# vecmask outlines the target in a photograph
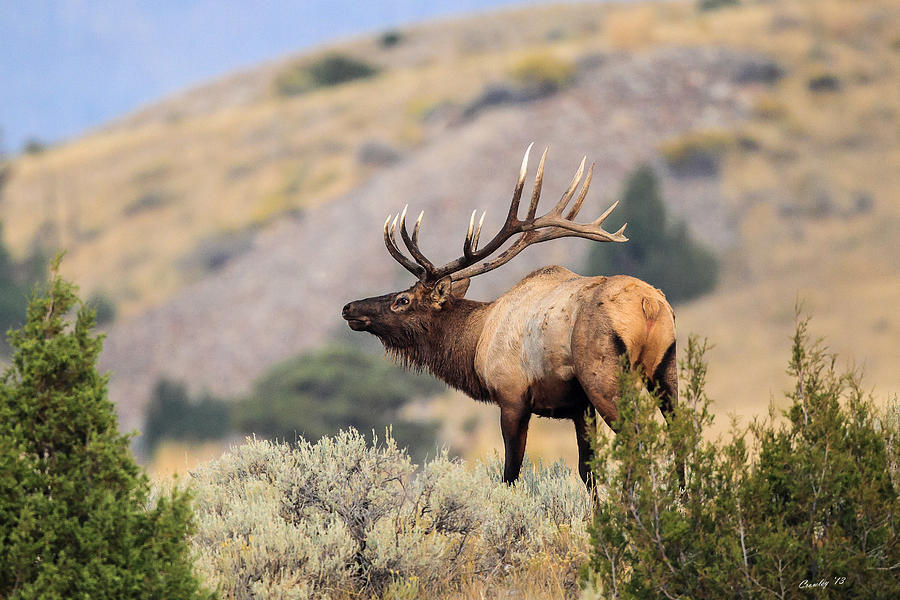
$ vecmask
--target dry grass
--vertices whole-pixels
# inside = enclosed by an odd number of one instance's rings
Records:
[[[148,475],[153,479],[162,481],[177,475],[183,477],[203,463],[219,458],[228,449],[225,441],[201,442],[194,443],[173,441],[164,441],[157,448],[147,468]]]

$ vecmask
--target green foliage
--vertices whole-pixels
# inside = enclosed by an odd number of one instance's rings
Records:
[[[102,347],[102,338],[92,335],[93,311],[79,305],[75,287],[56,275],[57,262],[46,295],[34,297],[28,308],[26,325],[8,336],[15,353],[0,385],[0,597],[12,599],[121,598],[207,598],[193,573],[185,538],[193,529],[188,494],[176,491],[150,502],[150,484],[129,453],[129,437],[118,433],[115,409],[107,398],[107,377],[99,374],[95,366]],[[73,324],[68,316],[77,309]]]
[[[714,10],[720,8],[732,6],[736,6],[740,4],[740,0],[698,0],[697,5],[699,10],[702,11]]]
[[[569,593],[575,592],[577,565],[583,557],[589,502],[584,487],[559,462],[548,468],[525,466],[521,481],[510,487],[501,482],[499,460],[470,469],[442,454],[418,468],[389,435],[384,442],[370,444],[352,429],[313,443],[303,440],[294,446],[252,440],[200,469],[191,477],[200,532],[193,539],[199,569],[208,581],[216,584],[223,598],[336,598],[403,597],[428,598],[441,591],[453,594],[465,580],[502,579],[508,573],[542,564],[568,573]]]
[[[665,207],[662,201],[657,177],[650,166],[642,165],[628,177],[620,204],[612,215],[628,224],[627,234],[629,241],[623,245],[595,244],[588,257],[588,272],[599,274],[628,274],[644,280],[662,289],[671,303],[685,302],[709,292],[715,287],[718,277],[718,263],[711,251],[694,241],[683,223],[673,225],[667,222]]]
[[[39,139],[32,137],[25,142],[23,146],[23,152],[26,154],[35,155],[43,153],[47,149],[47,145]]]
[[[620,434],[600,437],[594,470],[599,487],[608,491],[596,504],[591,532],[592,555],[587,574],[612,598],[754,598],[763,597],[806,598],[813,592],[871,598],[900,597],[900,553],[896,520],[900,507],[896,441],[900,435],[896,400],[884,411],[861,393],[857,375],[835,373],[834,359],[808,337],[806,320],[799,319],[789,371],[797,385],[787,396],[790,404],[778,422],[773,407],[769,419],[755,421],[744,431],[733,422],[731,439],[724,443],[709,442],[703,431],[713,422],[704,391],[706,346],[691,338],[681,374],[681,403],[667,430],[658,418],[653,397],[637,392],[635,374],[626,372],[621,378]],[[682,490],[677,473],[678,464],[686,465],[686,483]]]
[[[104,292],[98,291],[92,294],[86,302],[87,306],[95,311],[95,317],[97,325],[102,325],[110,323],[116,318],[116,307],[113,301]]]
[[[305,93],[318,88],[334,86],[354,80],[373,76],[379,72],[377,68],[362,61],[352,57],[337,53],[331,53],[309,62],[305,62],[291,66],[278,75],[275,82],[276,92],[282,96],[293,96]]]
[[[405,36],[400,30],[387,30],[379,36],[379,45],[384,48],[391,48],[401,43]]]
[[[251,394],[234,404],[234,424],[239,431],[291,442],[299,435],[311,440],[337,433],[341,428],[352,427],[364,432],[381,431],[392,426],[394,437],[417,458],[435,450],[435,431],[432,425],[403,421],[398,412],[410,399],[435,393],[444,387],[431,377],[408,372],[387,362],[383,357],[365,352],[348,345],[329,347],[299,356],[275,367],[255,384]]]
[[[733,135],[728,131],[705,131],[695,132],[667,141],[661,145],[660,152],[672,174],[681,177],[712,177],[718,174],[722,159],[729,147],[733,142]]]
[[[159,442],[164,439],[187,440],[198,441],[224,438],[231,430],[231,418],[228,404],[211,396],[203,396],[197,399],[191,398],[184,384],[161,378],[157,383],[147,410],[142,438],[143,444],[148,453],[152,454]]]

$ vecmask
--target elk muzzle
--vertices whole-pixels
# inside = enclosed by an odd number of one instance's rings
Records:
[[[365,331],[371,324],[371,318],[360,313],[357,302],[350,302],[343,307],[342,312],[342,317],[347,321],[350,328],[356,331]]]

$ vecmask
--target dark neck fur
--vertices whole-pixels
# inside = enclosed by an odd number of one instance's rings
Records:
[[[465,393],[474,399],[485,401],[489,400],[489,394],[475,371],[475,357],[477,344],[482,331],[490,303],[479,302],[462,299],[454,299],[440,312],[440,317],[432,322],[428,331],[417,342],[414,346],[403,348],[389,348],[389,351],[411,367],[428,371],[451,386]]]

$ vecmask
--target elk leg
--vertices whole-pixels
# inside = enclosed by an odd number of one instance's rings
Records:
[[[676,345],[674,340],[667,350],[656,369],[651,382],[660,401],[660,409],[667,421],[671,418],[673,411],[678,399],[677,366],[675,357],[676,355]]]
[[[530,415],[530,411],[512,407],[506,408],[501,407],[501,428],[505,449],[504,482],[511,485],[519,475],[524,456]]]
[[[588,406],[584,413],[577,412],[573,418],[576,434],[579,456],[579,475],[590,491],[593,487],[593,479],[591,475],[590,462],[593,457],[593,449],[587,424],[587,416],[594,417],[596,413],[593,406]]]
[[[667,350],[662,360],[656,369],[652,379],[652,383],[659,398],[660,409],[667,422],[671,421],[675,407],[678,401],[678,389],[676,355],[676,344],[674,340]],[[676,465],[680,485],[683,490],[685,486],[685,464],[680,462]]]
[[[573,337],[573,352],[575,375],[590,403],[613,431],[617,431],[618,411],[617,407],[618,391],[618,379],[621,357],[627,354],[627,349],[621,337],[604,324],[605,317],[602,312],[592,317],[579,316],[576,322]]]
[[[585,364],[578,375],[579,381],[592,406],[614,432],[618,432],[618,410],[617,406],[618,394],[618,356],[613,354],[600,358],[597,365]],[[576,369],[578,366],[578,360],[576,356]]]

